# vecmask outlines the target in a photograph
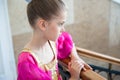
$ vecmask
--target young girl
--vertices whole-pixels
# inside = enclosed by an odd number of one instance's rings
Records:
[[[62,80],[59,73],[57,63],[58,65],[57,58],[57,54],[53,45],[54,43],[62,33],[64,31],[64,27],[63,26],[65,22],[67,13],[66,8],[62,0],[32,0],[28,3],[27,10],[27,14],[29,22],[33,30],[33,34],[31,39],[25,46],[23,50],[20,54],[18,58],[18,66],[17,68],[18,72],[18,76],[17,80]],[[81,62],[77,55],[76,51],[74,46],[72,46],[71,55],[72,59],[68,66],[71,76],[69,80],[78,80],[79,78],[79,74],[82,68],[86,66],[88,64],[83,63],[83,61]],[[59,44],[58,45],[59,47]]]

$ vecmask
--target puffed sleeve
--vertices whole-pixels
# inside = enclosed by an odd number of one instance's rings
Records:
[[[67,58],[70,54],[71,51],[73,47],[73,41],[71,35],[67,32],[62,32],[60,36],[58,38],[56,42],[57,53],[57,57],[58,59],[62,59]]]
[[[51,77],[44,71],[40,68],[39,68],[31,55],[27,53],[23,53],[23,54],[19,56],[18,63],[18,67],[17,68],[18,72],[18,76],[17,80],[51,80]]]

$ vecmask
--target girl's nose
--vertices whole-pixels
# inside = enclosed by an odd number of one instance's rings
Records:
[[[62,26],[60,32],[64,32],[65,30],[64,26],[63,28]]]

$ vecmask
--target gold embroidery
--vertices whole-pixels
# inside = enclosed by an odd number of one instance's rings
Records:
[[[58,75],[56,67],[57,63],[57,62],[58,61],[54,60],[56,62],[52,63],[54,64],[44,65],[46,70],[50,70],[52,74],[52,80],[58,80]]]

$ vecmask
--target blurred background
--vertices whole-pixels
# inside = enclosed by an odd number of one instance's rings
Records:
[[[63,0],[68,7],[68,15],[67,22],[65,26],[66,31],[68,31],[72,36],[75,43],[78,47],[93,51],[103,54],[118,58],[120,58],[120,15],[120,0],[68,0]],[[13,62],[15,62],[15,68],[17,64],[17,58],[20,52],[24,46],[29,40],[32,33],[32,31],[28,22],[26,12],[26,7],[28,3],[24,0],[5,0],[4,4],[5,3],[7,7],[8,13],[9,25],[11,34],[9,35],[12,37],[11,40],[11,45],[13,49],[13,55],[14,59]],[[89,64],[91,64],[99,66],[106,68],[109,68],[108,63],[102,61],[94,60],[96,59],[91,59],[84,57],[81,56],[81,58]],[[116,65],[112,65],[112,70],[115,70],[120,71],[120,66]],[[115,77],[114,78],[113,80],[120,80],[120,75]],[[107,78],[107,74],[103,72],[99,73]],[[0,72],[2,68],[1,66],[0,69],[1,67]],[[2,78],[0,78],[0,80],[2,80]],[[2,55],[1,53],[0,56]]]

